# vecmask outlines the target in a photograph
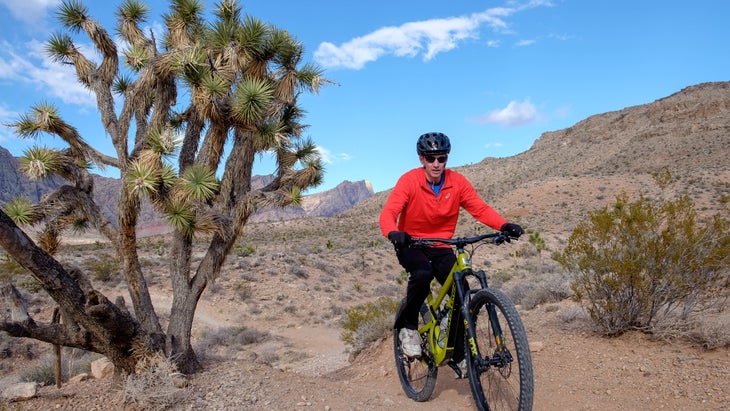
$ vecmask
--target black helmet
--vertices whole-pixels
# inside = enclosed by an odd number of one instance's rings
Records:
[[[417,151],[419,155],[431,154],[435,155],[442,154],[448,154],[451,148],[449,139],[445,134],[438,132],[429,132],[431,133],[422,134],[417,141]]]

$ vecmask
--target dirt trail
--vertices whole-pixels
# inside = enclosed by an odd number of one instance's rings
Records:
[[[707,351],[682,343],[670,344],[654,341],[640,333],[628,333],[614,339],[594,334],[586,322],[567,323],[561,320],[555,311],[548,312],[538,309],[521,313],[533,348],[532,354],[535,373],[535,410],[730,410],[730,391],[726,388],[730,377],[730,349]],[[365,351],[351,364],[347,362],[344,345],[339,338],[339,331],[321,326],[303,326],[269,330],[272,334],[279,335],[298,351],[308,354],[289,365],[285,375],[275,374],[288,382],[287,389],[300,392],[310,403],[317,398],[332,409],[366,409],[461,410],[474,409],[468,381],[455,379],[452,371],[446,367],[440,369],[437,385],[431,400],[426,403],[415,403],[403,395],[393,363],[392,342],[389,338]]]
[[[393,362],[392,341],[387,339],[370,347],[350,364],[337,328],[323,325],[271,327],[272,321],[242,321],[236,304],[205,300],[198,307],[195,326],[199,330],[244,324],[266,330],[276,337],[277,348],[291,351],[292,357],[272,367],[243,353],[207,360],[204,371],[191,377],[187,398],[173,408],[181,410],[402,410],[474,410],[468,380],[456,380],[451,369],[441,367],[433,397],[426,403],[413,402],[402,393]],[[560,319],[556,311],[539,308],[521,313],[531,344],[535,378],[535,394],[534,409],[542,411],[588,410],[707,410],[730,411],[730,348],[707,351],[682,343],[670,344],[654,341],[639,333],[628,333],[612,339],[593,334],[586,323],[579,320],[568,323]],[[119,393],[112,390],[108,382],[91,380],[75,384],[66,384],[60,391],[54,387],[43,387],[36,399],[12,405],[17,410],[106,410],[110,401],[118,405]],[[155,296],[156,307],[170,307],[168,298]],[[265,344],[247,349],[264,351]],[[137,406],[129,405],[119,409],[136,410]]]

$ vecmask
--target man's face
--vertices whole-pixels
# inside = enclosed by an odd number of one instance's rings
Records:
[[[423,165],[428,178],[432,183],[438,183],[445,168],[446,163],[448,159],[448,154],[439,154],[437,155],[419,155],[420,160],[422,165]]]

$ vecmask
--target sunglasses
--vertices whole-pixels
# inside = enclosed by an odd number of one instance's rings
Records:
[[[429,155],[425,155],[424,158],[428,163],[434,163],[432,162],[437,161],[440,163],[444,163],[447,161],[448,157],[445,155],[437,157]]]

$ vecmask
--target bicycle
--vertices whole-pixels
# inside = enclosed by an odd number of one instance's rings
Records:
[[[412,238],[409,247],[428,247],[439,243],[451,245],[456,251],[457,259],[436,297],[431,292],[421,307],[418,331],[422,339],[422,355],[418,357],[409,357],[403,354],[398,337],[398,329],[393,328],[394,350],[396,366],[402,387],[407,396],[416,401],[425,402],[432,396],[440,366],[449,365],[460,378],[464,378],[462,371],[452,359],[456,343],[464,344],[466,371],[473,397],[479,410],[531,410],[534,392],[532,363],[526,332],[515,306],[504,293],[488,286],[486,272],[472,270],[470,258],[479,246],[490,242],[499,245],[512,239],[502,232],[450,239],[442,238]],[[476,278],[478,285],[472,289],[467,281],[471,277]],[[466,245],[474,245],[470,251],[466,251]],[[456,341],[460,335],[464,335],[462,341]]]

